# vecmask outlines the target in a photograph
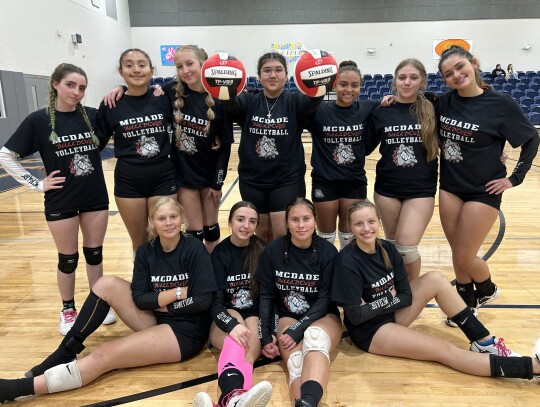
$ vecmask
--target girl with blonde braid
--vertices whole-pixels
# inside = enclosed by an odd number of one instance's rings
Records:
[[[70,64],[62,63],[55,68],[50,80],[49,106],[32,113],[24,119],[22,123],[0,151],[0,162],[6,171],[21,184],[44,194],[45,216],[58,252],[57,280],[63,306],[60,316],[59,332],[64,335],[69,331],[77,316],[74,298],[75,274],[79,259],[78,244],[79,227],[83,237],[83,250],[90,289],[103,274],[102,257],[102,246],[108,222],[108,196],[99,152],[105,145],[96,136],[97,110],[81,105],[87,85],[87,74],[80,68]],[[36,152],[40,153],[47,176],[41,180],[27,171],[17,160]],[[109,313],[103,323],[108,324],[115,322],[115,314]]]

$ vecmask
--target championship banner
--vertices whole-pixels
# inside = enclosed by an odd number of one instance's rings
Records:
[[[439,39],[433,41],[433,54],[432,59],[439,59],[444,51],[449,48],[453,45],[457,45],[463,47],[466,51],[472,52],[473,41],[468,39]]]
[[[160,47],[161,61],[162,66],[174,66],[174,56],[175,50],[181,45],[161,45]]]
[[[296,62],[300,56],[302,52],[307,50],[302,43],[272,43],[272,50],[281,54],[285,57],[288,63]]]

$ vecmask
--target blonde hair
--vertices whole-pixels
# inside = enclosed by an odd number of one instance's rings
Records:
[[[176,209],[182,221],[182,232],[187,228],[188,223],[186,218],[185,211],[181,204],[177,200],[167,196],[158,199],[154,205],[150,208],[149,215],[147,230],[148,235],[150,240],[154,240],[158,235],[155,228],[154,223],[154,218],[156,213],[160,207],[164,205],[169,204],[173,205]]]
[[[66,63],[62,63],[57,66],[51,75],[49,85],[50,85],[49,94],[49,102],[46,110],[49,116],[51,131],[49,138],[54,144],[58,140],[58,136],[55,130],[56,123],[56,119],[55,115],[56,111],[56,99],[58,95],[57,91],[52,84],[59,83],[68,75],[72,73],[76,73],[84,77],[87,83],[88,81],[87,76],[84,70],[74,65]],[[80,113],[91,134],[92,141],[97,146],[101,145],[93,129],[84,106],[79,102],[76,106],[76,110]]]
[[[413,58],[409,58],[400,62],[395,69],[393,83],[393,88],[396,89],[395,81],[399,71],[405,67],[410,66],[417,70],[422,78],[420,90],[417,95],[416,101],[411,105],[410,112],[417,120],[421,127],[420,132],[423,146],[427,153],[427,161],[430,162],[436,159],[439,153],[439,143],[437,133],[437,126],[433,104],[427,100],[423,93],[427,87],[427,73],[425,67],[418,59]]]
[[[363,199],[358,201],[357,201],[350,206],[347,211],[347,219],[349,226],[351,223],[351,217],[353,213],[364,208],[370,208],[374,210],[380,222],[380,215],[378,210],[372,202],[367,199]],[[382,244],[381,239],[377,237],[376,240],[376,244],[380,247],[383,259],[385,265],[388,270],[393,270],[393,265],[388,254],[388,253]],[[350,241],[353,242],[353,240]]]
[[[176,92],[175,94],[176,98],[174,105],[176,109],[175,118],[176,125],[175,136],[179,142],[182,134],[182,129],[180,124],[183,120],[184,116],[182,112],[185,103],[183,98],[185,91],[183,82],[177,79]],[[176,49],[175,54],[185,51],[190,51],[194,53],[201,66],[208,57],[208,56],[204,49],[200,48],[195,45],[185,45]],[[211,109],[215,106],[215,102],[210,94],[206,93],[205,103],[208,108],[207,111],[207,119],[210,121],[204,130],[208,134],[210,127],[210,122],[215,119],[215,112]]]

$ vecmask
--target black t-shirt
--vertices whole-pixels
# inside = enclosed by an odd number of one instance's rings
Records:
[[[426,159],[426,151],[423,146],[420,132],[421,126],[410,112],[410,108],[412,104],[408,104],[396,102],[389,107],[377,107],[372,114],[369,132],[369,149],[374,148],[380,142],[380,150],[381,157],[376,166],[376,172],[375,191],[390,191],[400,196],[423,194],[435,194],[437,182],[438,159],[428,163]]]
[[[307,115],[313,113],[323,98],[310,98],[299,92],[291,93],[283,91],[278,98],[266,98],[264,93],[252,94],[244,92],[227,105],[231,112],[242,129],[242,133],[238,151],[239,159],[238,171],[240,180],[248,184],[264,188],[295,184],[304,179],[306,168],[304,153],[301,137],[306,120]],[[269,107],[271,111],[271,117],[267,118]]]
[[[368,119],[372,111],[380,103],[376,101],[355,101],[351,106],[341,107],[334,103],[323,103],[317,108],[314,119],[308,123],[306,127],[312,135],[313,146],[311,162],[312,168],[311,176],[316,181],[352,181],[368,185],[365,170],[365,145],[364,134]]]
[[[201,241],[189,235],[182,235],[176,248],[170,252],[164,252],[158,237],[154,240],[145,243],[137,249],[134,265],[133,276],[131,286],[134,303],[141,309],[147,309],[154,310],[159,308],[158,299],[159,292],[178,287],[188,287],[187,300],[181,300],[185,302],[198,295],[215,292],[217,290],[209,253]],[[170,313],[169,317],[174,319],[175,323],[181,323],[191,336],[197,336],[197,332],[206,332],[212,321],[208,309],[195,313]],[[156,315],[165,314],[159,311],[153,311]],[[178,300],[171,304],[173,310]]]
[[[215,151],[211,149],[216,135],[220,137],[222,146],[234,143],[232,124],[228,119],[220,100],[214,99],[215,105],[212,109],[216,117],[210,123],[209,134],[204,131],[209,122],[207,118],[206,92],[201,93],[193,91],[184,83],[184,104],[182,108],[183,120],[180,124],[182,131],[180,142],[173,131],[173,146],[171,159],[175,167],[179,185],[194,188],[208,187],[214,179],[220,151]],[[173,107],[176,100],[176,81],[166,83],[163,88]],[[178,124],[174,123],[175,129]]]
[[[260,306],[261,334],[263,345],[269,343],[273,331],[274,311],[281,317],[290,317],[301,321],[300,334],[315,320],[327,314],[330,309],[330,292],[332,280],[334,259],[337,254],[337,249],[327,241],[317,236],[315,247],[318,259],[315,265],[311,264],[313,248],[299,248],[290,242],[288,249],[288,262],[284,262],[284,241],[286,237],[278,238],[267,245],[261,257],[255,277],[260,284],[261,294]],[[269,293],[274,307],[263,304],[264,299],[263,292]],[[318,313],[319,317],[304,318],[313,312]],[[297,343],[301,338],[295,337]],[[322,305],[325,309],[317,309]]]
[[[393,266],[393,270],[388,270],[384,263],[383,255],[380,247],[376,244],[376,253],[371,254],[363,251],[354,243],[348,244],[337,256],[334,266],[334,273],[331,298],[340,305],[360,305],[363,299],[367,304],[388,295],[392,288],[396,289],[398,295],[404,290],[411,290],[409,285],[401,256],[392,244],[384,240],[380,240],[388,255]],[[371,332],[370,327],[385,321],[394,322],[394,311],[389,311],[364,322],[361,326],[365,327],[365,332]]]
[[[537,132],[516,102],[509,95],[501,94],[488,87],[481,95],[474,97],[462,97],[454,90],[443,95],[439,98],[437,107],[440,124],[440,139],[442,144],[440,178],[440,188],[453,194],[486,194],[486,182],[506,177],[506,168],[500,159],[506,140],[515,148],[537,137]],[[532,162],[533,155],[530,160],[520,161],[511,178],[512,184],[516,185],[522,181]]]
[[[55,131],[58,137],[57,141],[53,143],[49,138],[51,133],[50,118],[45,109],[41,109],[27,116],[4,146],[23,158],[38,151],[44,163],[45,169],[48,175],[55,170],[60,170],[59,176],[66,177],[63,188],[50,190],[44,193],[45,205],[45,212],[68,212],[86,209],[106,207],[109,203],[99,150],[92,139],[90,130],[79,111],[67,112],[55,112]],[[92,128],[96,131],[97,123],[97,113],[96,109],[85,107]]]
[[[154,97],[150,89],[146,94],[139,96],[124,95],[116,104],[115,108],[109,108],[102,102],[99,109],[98,122],[102,134],[108,137],[114,136],[115,157],[133,164],[153,163],[168,159],[171,152],[170,141],[170,136],[172,121],[172,112],[168,98]]]

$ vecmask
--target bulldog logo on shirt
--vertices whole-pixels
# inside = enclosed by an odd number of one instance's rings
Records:
[[[197,150],[194,137],[187,136],[183,131],[180,137],[180,140],[176,140],[176,144],[178,149],[190,155],[194,155],[199,150]]]
[[[268,136],[264,136],[256,142],[256,150],[259,157],[267,159],[271,159],[275,158],[279,154],[276,147],[275,139],[267,137]]]
[[[248,290],[244,289],[239,289],[233,296],[231,302],[234,308],[239,309],[243,309],[250,308],[253,304],[253,302],[250,297],[250,293]]]
[[[148,137],[143,135],[136,144],[136,148],[139,155],[150,158],[158,155],[160,151],[159,146],[154,136]]]
[[[452,162],[459,162],[463,160],[463,158],[461,154],[460,147],[457,143],[448,139],[447,138],[444,142],[443,148],[444,156],[445,160]]]
[[[395,150],[394,148],[393,157],[393,161],[396,166],[407,167],[412,167],[418,162],[414,154],[414,150],[412,146],[405,146],[404,144],[400,144]]]
[[[70,172],[76,176],[83,176],[88,175],[92,173],[94,169],[88,155],[75,154],[73,158],[70,163]]]
[[[336,148],[333,153],[333,157],[336,163],[343,165],[350,164],[355,160],[355,156],[351,145],[347,145],[340,143]]]
[[[309,310],[309,305],[306,300],[303,294],[295,291],[290,291],[288,296],[285,297],[285,305],[288,310],[296,314],[302,314]]]

